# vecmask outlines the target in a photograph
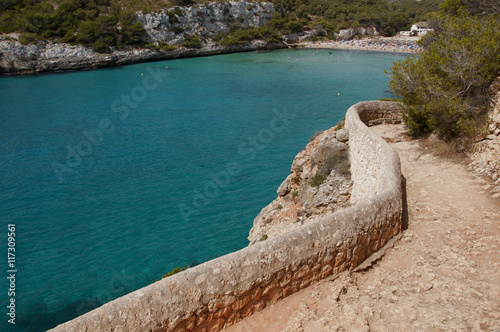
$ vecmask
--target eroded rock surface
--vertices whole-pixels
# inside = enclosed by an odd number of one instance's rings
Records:
[[[254,221],[254,225],[248,238],[251,244],[288,231],[310,222],[325,214],[350,205],[349,201],[351,196],[352,182],[350,178],[348,159],[348,133],[346,128],[336,131],[334,127],[316,136],[295,158],[292,165],[290,174],[280,186],[277,191],[278,197],[261,211]]]
[[[242,45],[228,46],[218,45],[212,38],[220,34],[224,34],[230,32],[230,25],[238,21],[243,28],[260,27],[270,20],[275,10],[273,4],[264,2],[260,3],[230,1],[225,3],[219,3],[215,2],[187,7],[166,8],[160,12],[151,14],[138,13],[138,21],[142,23],[146,32],[144,39],[145,43],[175,45],[175,49],[148,47],[137,49],[114,50],[108,54],[97,53],[90,47],[62,43],[40,42],[35,44],[23,45],[16,40],[20,35],[15,33],[8,36],[0,36],[0,74],[15,74],[87,69],[122,65],[147,61],[170,59],[184,57],[266,49],[282,48],[286,47],[284,42],[269,43],[262,40],[255,40]],[[182,47],[187,35],[200,37],[200,48],[190,48]]]
[[[187,7],[170,8],[157,13],[147,14],[139,13],[138,17],[138,21],[142,23],[147,33],[147,41],[151,43],[156,43],[162,41],[172,44],[178,44],[183,43],[185,34],[203,36],[215,36],[220,33],[225,34],[230,33],[230,25],[234,22],[239,21],[244,29],[262,26],[271,19],[275,9],[273,4],[264,2],[257,3],[242,1],[230,1],[223,3],[212,2],[205,5],[198,5]]]
[[[496,180],[496,188],[492,189],[496,192],[493,197],[500,197],[500,77],[497,78],[490,88],[493,94],[490,115],[488,133],[485,139],[473,144],[471,149],[468,153],[468,156],[472,159],[472,163],[469,166],[470,169]]]

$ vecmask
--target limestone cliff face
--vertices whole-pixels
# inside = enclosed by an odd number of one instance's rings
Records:
[[[179,47],[173,50],[166,50],[151,48],[115,51],[109,54],[100,54],[85,46],[60,43],[42,42],[35,44],[23,45],[16,40],[18,34],[13,34],[7,38],[0,36],[0,74],[5,73],[11,74],[84,69],[121,65],[145,61],[214,54],[261,49],[283,48],[287,46],[283,43],[275,43],[271,44],[257,40],[241,45],[230,47],[223,47],[216,44],[212,38],[219,33],[226,33],[230,30],[229,26],[235,22],[240,22],[244,28],[261,26],[271,19],[274,11],[274,5],[270,3],[257,3],[242,1],[232,1],[224,3],[211,3],[188,7],[168,8],[158,13],[148,14],[138,13],[138,19],[143,25],[146,31],[145,39],[146,43],[157,44],[161,42]],[[201,37],[201,48],[191,49],[180,46],[185,40],[186,34]]]
[[[102,54],[94,52],[92,48],[79,45],[62,44],[54,44],[45,42],[29,45],[23,45],[17,41],[8,40],[0,41],[0,74],[16,74],[88,69],[116,66],[148,61],[163,60],[187,57],[264,49],[273,49],[286,47],[284,43],[276,43],[272,44],[257,40],[235,47],[226,47],[218,46],[211,40],[205,43],[203,47],[195,49],[191,49],[183,47],[167,51],[148,48],[116,51],[109,54]]]
[[[352,185],[350,178],[348,159],[348,133],[346,129],[336,130],[332,128],[315,137],[295,158],[292,165],[290,174],[280,186],[277,191],[278,197],[261,211],[255,219],[248,238],[251,244],[255,243],[291,230],[312,221],[325,214],[350,205],[350,200]]]
[[[220,3],[213,2],[205,5],[197,5],[189,7],[184,7],[170,8],[157,13],[149,14],[138,13],[138,21],[142,23],[147,33],[147,41],[150,43],[157,43],[163,41],[169,44],[180,44],[185,41],[184,34],[195,35],[203,37],[213,37],[220,33],[225,34],[230,32],[230,25],[234,22],[241,22],[243,29],[262,26],[271,19],[275,9],[273,4],[264,2],[258,3],[242,1],[228,1],[230,2]]]
[[[500,185],[500,75],[494,82],[491,87],[493,97],[491,103],[491,108],[489,116],[489,131],[487,137],[483,140],[474,144],[468,154],[473,161],[469,167],[473,170],[497,180],[497,184]]]

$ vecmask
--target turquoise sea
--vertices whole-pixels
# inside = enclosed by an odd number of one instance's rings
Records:
[[[151,283],[177,266],[195,265],[247,246],[247,236],[254,218],[276,195],[276,189],[288,174],[294,157],[307,144],[314,133],[334,126],[344,115],[348,107],[359,101],[391,97],[387,87],[389,79],[383,72],[403,56],[387,54],[307,49],[244,53],[140,64],[100,70],[0,78],[0,203],[2,268],[0,287],[2,314],[0,331],[42,331],[80,315],[111,300]],[[8,224],[15,224],[15,295],[7,296],[10,285],[7,261]],[[7,322],[11,297],[15,299],[15,326]]]

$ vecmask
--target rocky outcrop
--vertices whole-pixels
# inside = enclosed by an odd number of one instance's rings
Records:
[[[347,129],[336,130],[332,128],[316,136],[295,158],[292,165],[290,174],[280,186],[277,191],[278,197],[261,211],[255,219],[248,238],[251,244],[280,234],[302,226],[315,220],[321,216],[349,205],[352,185],[350,178],[348,155],[348,133]]]
[[[490,177],[496,181],[500,189],[500,75],[494,82],[491,87],[492,94],[491,109],[490,107],[488,133],[486,137],[482,140],[473,144],[467,154],[473,160],[469,167],[476,172]],[[500,198],[500,192],[496,195]]]
[[[338,33],[334,33],[335,38],[338,40],[349,40],[353,39],[355,35],[370,36],[378,36],[379,34],[376,29],[375,27],[370,27],[366,28],[360,27],[359,28],[353,29],[352,28],[348,29],[341,29]]]
[[[224,3],[211,3],[189,7],[168,8],[158,13],[148,14],[138,13],[138,20],[143,24],[146,31],[144,38],[145,42],[157,45],[161,43],[169,45],[176,45],[175,49],[157,47],[123,50],[115,50],[109,54],[102,54],[94,52],[92,48],[79,45],[73,45],[61,43],[41,42],[36,44],[24,45],[17,41],[15,34],[6,38],[0,36],[0,74],[13,74],[88,69],[128,64],[140,62],[206,55],[265,49],[282,48],[286,47],[285,43],[268,43],[261,40],[257,40],[240,45],[224,47],[216,44],[211,37],[230,31],[230,25],[238,23],[244,28],[263,26],[271,18],[275,7],[270,3],[256,3],[243,1],[237,2],[231,1]],[[187,48],[181,46],[187,35],[200,37],[200,48]]]
[[[182,44],[185,40],[184,34],[206,37],[213,37],[219,34],[225,34],[229,33],[231,24],[238,22],[244,29],[262,26],[271,19],[275,9],[273,4],[264,2],[258,3],[242,1],[228,1],[230,2],[220,3],[213,2],[206,5],[197,5],[189,7],[179,7],[167,9],[157,13],[149,14],[143,14],[142,12],[138,14],[138,21],[142,23],[147,33],[146,41],[152,43],[165,42],[169,44]]]
[[[166,50],[151,48],[115,51],[109,54],[102,54],[94,52],[91,48],[66,44],[55,44],[44,42],[28,45],[23,45],[17,41],[8,40],[0,42],[0,74],[26,74],[53,71],[60,71],[90,69],[122,65],[141,62],[172,59],[184,57],[189,57],[266,49],[283,48],[287,46],[283,43],[269,43],[257,40],[233,47],[226,47],[218,46],[212,41],[205,43],[203,47],[195,49],[183,47],[179,47],[173,50]]]

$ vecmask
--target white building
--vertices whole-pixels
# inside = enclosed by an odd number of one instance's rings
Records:
[[[431,28],[429,28],[428,23],[424,21],[420,22],[418,22],[412,25],[411,30],[409,31],[400,31],[400,35],[407,36],[413,35],[416,30],[417,35],[424,35],[428,32],[434,30]]]
[[[412,25],[411,30],[411,32],[416,31],[417,31],[418,35],[424,35],[428,32],[434,30],[431,28],[429,28],[428,23],[424,21],[420,22],[418,22]]]

